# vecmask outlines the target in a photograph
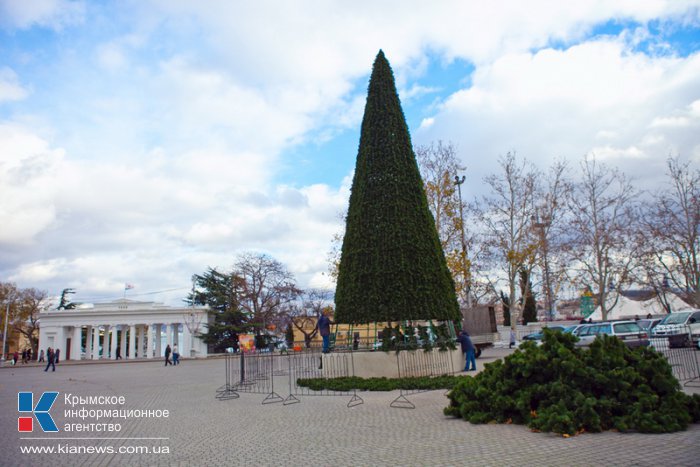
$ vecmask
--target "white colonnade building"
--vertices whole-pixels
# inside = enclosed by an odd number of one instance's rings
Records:
[[[203,358],[207,356],[207,346],[198,335],[206,331],[208,307],[171,307],[159,303],[120,299],[112,302],[96,304],[89,308],[79,308],[67,310],[48,310],[40,313],[40,327],[39,348],[45,350],[49,347],[60,350],[59,358],[63,360],[100,359],[116,359],[118,354],[123,359],[146,359],[163,357],[167,344],[172,348],[176,345],[182,358]]]

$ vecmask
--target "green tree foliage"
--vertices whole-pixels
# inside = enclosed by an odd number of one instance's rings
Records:
[[[545,329],[542,346],[528,342],[510,356],[485,366],[485,370],[475,377],[463,380],[449,393],[450,405],[444,410],[445,414],[460,417],[473,423],[486,423],[493,422],[526,424],[533,429],[570,435],[585,431],[592,432],[611,430],[656,433],[684,430],[690,422],[700,422],[698,407],[700,398],[696,395],[691,398],[682,392],[665,357],[651,348],[640,348],[631,350],[615,337],[602,336],[592,343],[589,349],[575,347],[575,336]]]
[[[293,324],[289,323],[286,329],[285,334],[285,340],[289,348],[292,348],[294,344],[294,331]]]
[[[188,294],[187,303],[197,305],[206,305],[210,307],[213,320],[208,323],[206,332],[202,334],[204,341],[212,346],[214,352],[224,352],[228,347],[238,348],[238,334],[245,331],[246,315],[241,311],[240,298],[243,291],[243,278],[233,273],[222,273],[211,267],[203,274],[194,276],[196,288],[193,293]]]
[[[510,304],[510,300],[508,296],[502,291],[500,291],[500,297],[502,304],[503,310],[504,326],[511,326]]]
[[[392,69],[381,50],[375,60],[369,85],[342,249],[336,293],[336,322],[360,323],[422,319],[458,320],[460,316],[454,285],[428,205],[406,123],[396,89]]]
[[[537,321],[537,307],[535,298],[533,293],[532,284],[530,280],[530,272],[526,269],[521,269],[520,274],[520,282],[521,296],[524,297],[523,312],[522,319],[523,317],[523,324],[529,323]]]

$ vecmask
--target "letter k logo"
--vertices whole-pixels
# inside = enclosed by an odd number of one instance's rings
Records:
[[[52,390],[52,392],[43,392],[35,407],[33,403],[33,392],[18,392],[18,411],[21,413],[32,413],[37,420],[41,428],[45,432],[57,432],[59,431],[49,412],[59,393]],[[31,417],[18,417],[18,432],[33,432],[33,418]]]

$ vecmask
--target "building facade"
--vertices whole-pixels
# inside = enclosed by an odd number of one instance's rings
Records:
[[[163,357],[167,345],[178,346],[178,351],[183,358],[203,358],[207,356],[207,346],[198,335],[206,331],[208,308],[200,307],[171,307],[158,303],[122,299],[111,302],[96,304],[91,308],[79,308],[67,310],[50,310],[40,313],[40,326],[39,349],[60,349],[60,359],[66,360],[97,359],[147,359]]]

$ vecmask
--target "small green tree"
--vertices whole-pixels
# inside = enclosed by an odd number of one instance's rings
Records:
[[[203,274],[194,276],[196,288],[185,300],[189,305],[208,305],[211,310],[210,314],[214,318],[207,325],[207,330],[202,335],[204,341],[211,346],[214,352],[223,352],[230,347],[238,349],[238,334],[245,331],[246,317],[240,307],[240,298],[243,291],[243,279],[232,273],[222,273],[211,267]]]
[[[530,280],[530,276],[529,271],[525,269],[521,269],[520,274],[520,282],[521,296],[524,297],[523,312],[523,324],[537,321],[537,310],[536,301],[532,289],[532,284]]]
[[[502,291],[500,291],[500,297],[502,305],[503,310],[504,326],[510,326],[511,324],[510,304],[510,300],[508,296]]]
[[[294,329],[292,323],[289,323],[286,329],[285,334],[285,338],[287,345],[291,348],[294,344]]]
[[[337,322],[352,323],[385,322],[426,319],[458,320],[460,316],[454,285],[427,202],[410,137],[396,89],[392,69],[381,50],[375,60],[369,85],[341,255],[335,299]]]

